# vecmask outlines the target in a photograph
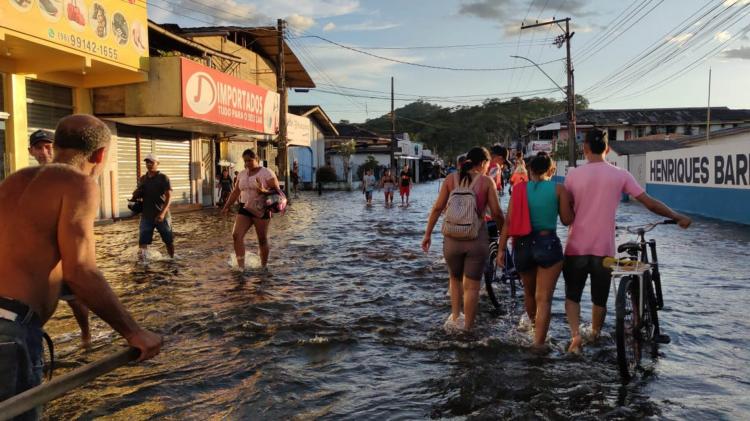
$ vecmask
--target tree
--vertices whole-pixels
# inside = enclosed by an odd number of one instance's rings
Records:
[[[366,170],[371,170],[375,171],[380,165],[374,156],[368,155],[364,163],[358,167],[357,172],[357,179],[360,180],[362,179]]]
[[[343,142],[337,146],[338,153],[341,155],[343,161],[344,171],[344,175],[345,181],[349,182],[350,162],[350,158],[356,151],[356,141],[353,139],[348,140],[350,141]]]

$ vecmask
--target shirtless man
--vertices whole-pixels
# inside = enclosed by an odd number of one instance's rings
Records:
[[[4,373],[0,386],[0,401],[8,398],[40,384],[42,372],[42,327],[55,311],[62,283],[63,276],[76,297],[124,337],[130,345],[141,351],[139,361],[147,360],[159,353],[163,341],[160,336],[140,327],[124,308],[103,277],[96,264],[95,241],[93,227],[99,204],[99,191],[95,180],[105,163],[111,134],[104,123],[92,116],[74,115],[61,119],[55,134],[54,163],[41,167],[25,168],[11,175],[0,184],[0,263],[0,373]],[[40,407],[23,416],[33,418],[40,416]]]
[[[89,324],[89,313],[88,308],[77,300],[65,283],[63,285],[60,299],[67,302],[80,328],[82,344],[85,349],[91,346],[91,338]],[[52,147],[54,140],[54,133],[47,130],[40,129],[30,134],[28,153],[42,166],[52,162]]]

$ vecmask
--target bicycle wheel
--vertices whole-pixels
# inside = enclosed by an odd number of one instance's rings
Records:
[[[492,304],[497,311],[501,311],[501,304],[495,289],[501,280],[496,275],[497,271],[496,252],[492,253],[490,255],[490,260],[487,265],[484,275],[485,286],[487,294]]]
[[[651,275],[648,273],[644,273],[644,283],[645,287],[644,296],[645,299],[644,308],[642,319],[642,337],[644,341],[650,342],[650,349],[652,358],[658,356],[658,342],[655,337],[659,334],[659,325],[656,299],[651,281]]]
[[[620,373],[624,381],[629,381],[635,374],[636,369],[640,365],[641,357],[641,346],[640,323],[638,311],[639,304],[638,285],[638,280],[634,277],[623,277],[620,281],[616,299],[616,330],[617,362]]]

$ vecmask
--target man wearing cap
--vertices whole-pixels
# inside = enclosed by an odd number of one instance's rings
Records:
[[[91,344],[91,339],[88,316],[89,312],[88,308],[82,303],[78,301],[66,283],[63,283],[60,299],[68,303],[77,322],[81,331],[81,339],[84,347],[89,347]],[[54,133],[50,131],[40,129],[31,134],[29,140],[29,154],[34,157],[41,166],[52,163],[53,159],[52,153],[54,138]]]
[[[54,139],[54,135],[51,131],[45,130],[37,130],[30,135],[28,153],[33,156],[40,165],[44,165],[52,162],[52,147]]]
[[[148,154],[144,159],[148,172],[140,178],[138,186],[132,197],[143,199],[143,209],[140,222],[139,243],[141,256],[145,258],[147,247],[152,243],[154,228],[158,231],[166,246],[169,257],[174,257],[173,235],[169,210],[172,189],[169,178],[158,170],[159,158],[153,154]]]

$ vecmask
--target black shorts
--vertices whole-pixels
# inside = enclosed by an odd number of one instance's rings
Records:
[[[243,203],[239,203],[239,215],[241,215],[252,218],[261,219],[270,219],[271,215],[269,214],[271,214],[270,210],[266,209],[263,214],[262,217],[259,218],[251,213],[251,212],[244,208],[244,204]]]
[[[591,277],[591,299],[593,304],[602,307],[606,307],[611,283],[611,270],[603,266],[603,261],[604,257],[588,255],[582,256],[565,256],[563,270],[566,298],[576,303],[580,303],[584,287],[589,274]]]
[[[518,272],[526,272],[534,269],[537,267],[548,268],[562,261],[564,256],[560,239],[553,231],[545,234],[533,233],[518,239],[515,244],[515,258],[516,268]]]

